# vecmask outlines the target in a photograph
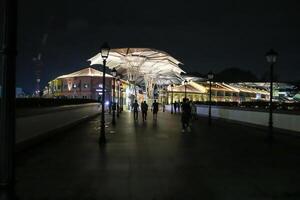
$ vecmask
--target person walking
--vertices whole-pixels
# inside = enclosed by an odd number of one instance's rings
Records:
[[[191,115],[191,107],[188,100],[185,97],[183,100],[181,111],[182,112],[181,116],[182,128],[182,132],[185,132],[189,127],[189,122]]]
[[[190,103],[191,107],[191,116],[192,120],[196,120],[197,118],[197,110],[196,106],[194,102],[192,102]]]
[[[180,113],[181,112],[182,102],[178,101],[180,102],[177,102],[178,113]]]
[[[143,122],[146,121],[147,117],[148,106],[145,100],[141,105],[142,115]]]
[[[134,120],[138,120],[138,113],[139,105],[136,99],[135,102],[133,104],[134,118]]]
[[[158,107],[159,107],[158,103],[156,101],[155,99],[152,105],[153,116],[153,120],[157,120]]]
[[[174,105],[174,111],[176,115],[178,105],[176,101],[175,100],[173,107]]]

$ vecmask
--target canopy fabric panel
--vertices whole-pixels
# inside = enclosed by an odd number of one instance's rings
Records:
[[[67,78],[82,77],[87,77],[91,76],[94,77],[102,77],[103,75],[104,74],[100,71],[94,69],[90,67],[77,71],[66,75],[64,75],[60,76],[55,79]],[[111,75],[107,74],[105,75],[108,77],[112,77]]]
[[[186,73],[178,66],[182,63],[165,52],[159,50],[148,48],[119,48],[115,49],[111,49],[105,65],[111,69],[116,68],[116,70],[124,76],[128,76],[128,79],[134,78],[134,81],[143,81],[145,76],[155,79],[157,84],[164,85],[172,83],[180,83],[182,79],[180,75],[182,73]],[[98,64],[104,64],[100,52],[97,55],[89,59],[91,65]]]

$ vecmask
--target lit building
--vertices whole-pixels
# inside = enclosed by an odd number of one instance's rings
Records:
[[[219,102],[236,102],[255,101],[259,100],[266,101],[269,99],[269,93],[267,90],[258,88],[239,85],[229,84],[223,83],[213,82],[211,87],[212,93],[212,101]],[[185,96],[185,90],[186,92],[186,96],[189,100],[194,101],[209,101],[209,82],[199,82],[189,81],[186,86],[184,85],[174,85],[174,87],[168,86],[167,91],[168,89],[167,102],[170,103],[172,98],[172,92],[173,94],[173,102],[177,101],[182,101]]]
[[[102,95],[102,85],[103,87],[102,81],[103,73],[90,67],[68,74],[60,76],[51,81],[47,85],[44,90],[44,97],[53,98],[75,98],[90,99],[94,99],[99,100]],[[110,74],[106,74],[106,84],[105,88],[106,94],[106,101],[112,101],[112,92],[113,78]],[[121,80],[120,85],[121,85],[120,92],[120,98],[125,95],[123,91],[125,90],[127,85],[126,81]],[[118,85],[116,82],[115,93],[118,102]],[[126,103],[126,99],[124,99],[124,103]]]
[[[186,85],[182,84],[174,84],[174,87],[163,85],[165,84],[158,85],[154,82],[150,84],[148,83],[151,87],[144,85],[140,86],[129,81],[121,80],[122,89],[120,91],[120,99],[122,99],[123,105],[129,109],[132,102],[137,99],[139,103],[145,100],[150,103],[155,99],[157,99],[159,103],[170,104],[173,95],[173,101],[182,101],[185,96],[185,91],[188,99],[192,101],[209,101],[209,82],[207,82],[198,78],[198,80],[189,79]],[[102,94],[102,72],[89,67],[66,75],[60,76],[49,82],[43,91],[44,97],[53,98],[73,98],[94,99],[99,100]],[[240,83],[228,83],[212,82],[212,101],[219,102],[238,102],[261,101],[269,101],[269,87],[268,83],[252,83],[248,82]],[[110,74],[106,74],[106,101],[112,101],[112,92],[113,78]],[[283,88],[289,88],[292,86],[274,83],[274,98],[283,97],[282,92]],[[118,102],[118,87],[116,87],[116,98]]]

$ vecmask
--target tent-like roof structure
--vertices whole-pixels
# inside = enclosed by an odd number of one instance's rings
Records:
[[[140,82],[146,79],[155,79],[156,84],[165,85],[172,83],[180,83],[181,79],[180,74],[185,72],[178,66],[182,63],[165,52],[159,50],[148,48],[117,48],[115,49],[111,49],[107,60],[106,66],[112,69],[114,68],[121,74],[128,77],[128,80],[132,79],[136,82]],[[91,65],[98,64],[102,64],[103,62],[101,55],[101,53],[99,53],[93,57],[89,59]]]
[[[103,73],[102,72],[97,70],[90,67],[77,71],[66,75],[63,75],[56,78],[57,79],[67,78],[82,77],[102,77],[103,75]],[[111,75],[107,74],[105,75],[108,77],[112,77]]]

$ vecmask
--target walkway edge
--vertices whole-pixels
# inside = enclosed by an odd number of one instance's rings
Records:
[[[81,118],[81,119],[71,122],[58,128],[47,131],[44,133],[33,137],[20,142],[16,143],[16,147],[15,152],[20,152],[36,145],[37,145],[53,136],[63,132],[70,129],[91,119],[96,117],[97,116],[101,114],[99,113],[95,113],[95,114]]]
[[[246,122],[229,119],[216,117],[212,117],[212,121],[213,120],[219,121],[226,122],[242,126],[246,126],[258,129],[266,132],[266,137],[268,133],[268,126],[260,125]],[[282,135],[297,137],[297,138],[299,137],[300,138],[299,132],[283,129],[275,127],[273,127],[274,131],[279,134]],[[207,118],[207,119],[209,118],[205,115],[199,115],[198,113],[198,117]],[[213,124],[213,121],[212,122]]]

